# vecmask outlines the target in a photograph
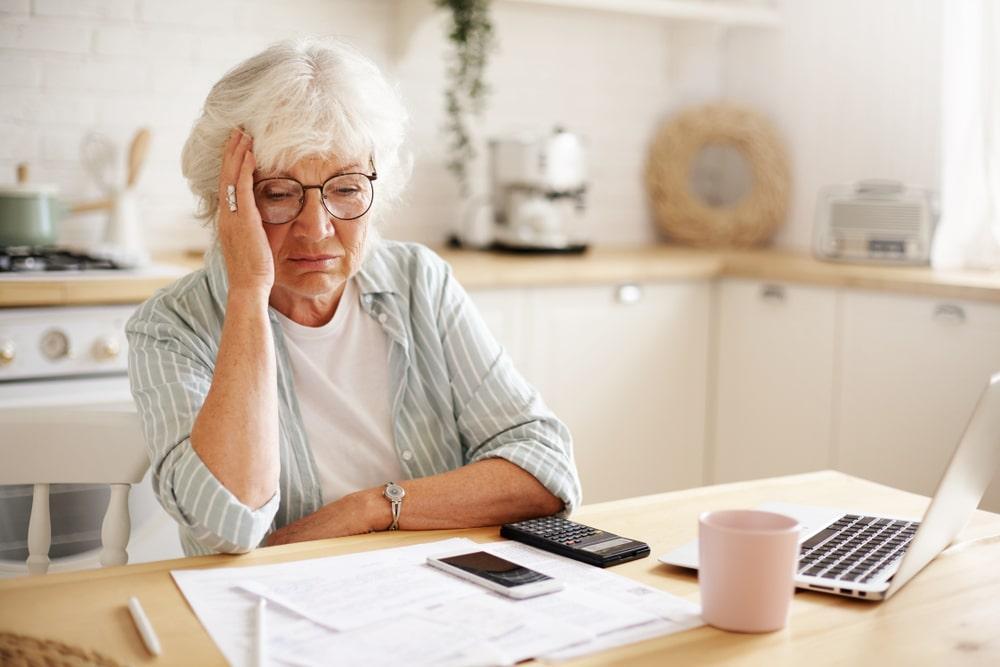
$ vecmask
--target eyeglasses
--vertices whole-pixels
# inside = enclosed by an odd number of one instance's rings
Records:
[[[304,207],[306,189],[319,189],[324,206],[330,215],[340,220],[353,220],[361,217],[371,208],[374,196],[373,182],[378,178],[373,162],[370,162],[372,174],[350,173],[335,175],[320,185],[304,185],[295,179],[283,177],[267,178],[256,182],[253,189],[255,201],[263,222],[276,225],[289,223],[298,217]]]

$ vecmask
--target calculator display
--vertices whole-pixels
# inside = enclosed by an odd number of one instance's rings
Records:
[[[630,543],[633,540],[622,538],[618,538],[613,540],[601,542],[596,544],[580,547],[584,550],[597,553],[603,553],[612,550],[616,547]]]

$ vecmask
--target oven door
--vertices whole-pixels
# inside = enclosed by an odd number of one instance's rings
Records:
[[[50,485],[50,507],[52,538],[50,550],[50,572],[99,567],[101,525],[111,492],[108,486],[73,484]],[[26,381],[0,383],[0,410],[16,410],[26,408],[47,408],[54,411],[79,409],[119,411],[135,409],[129,390],[127,377],[117,375],[108,377]],[[143,481],[132,488],[129,498],[131,529],[128,553],[130,563],[183,557],[176,524],[159,505],[151,489],[149,471]],[[0,578],[26,574],[27,532],[32,500],[32,487],[28,485],[0,486]]]

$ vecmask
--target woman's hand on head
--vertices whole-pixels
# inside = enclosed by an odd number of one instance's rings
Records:
[[[274,281],[274,265],[271,251],[253,195],[253,175],[256,165],[252,149],[252,138],[238,128],[233,130],[224,149],[219,184],[219,210],[218,233],[227,268],[230,291],[261,292],[267,298]],[[236,212],[230,211],[228,185],[235,185],[237,208]]]

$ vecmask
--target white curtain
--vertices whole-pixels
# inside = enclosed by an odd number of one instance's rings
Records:
[[[943,5],[943,147],[941,216],[932,251],[932,263],[935,268],[979,268],[1000,269],[1000,3],[996,0],[944,0]]]

